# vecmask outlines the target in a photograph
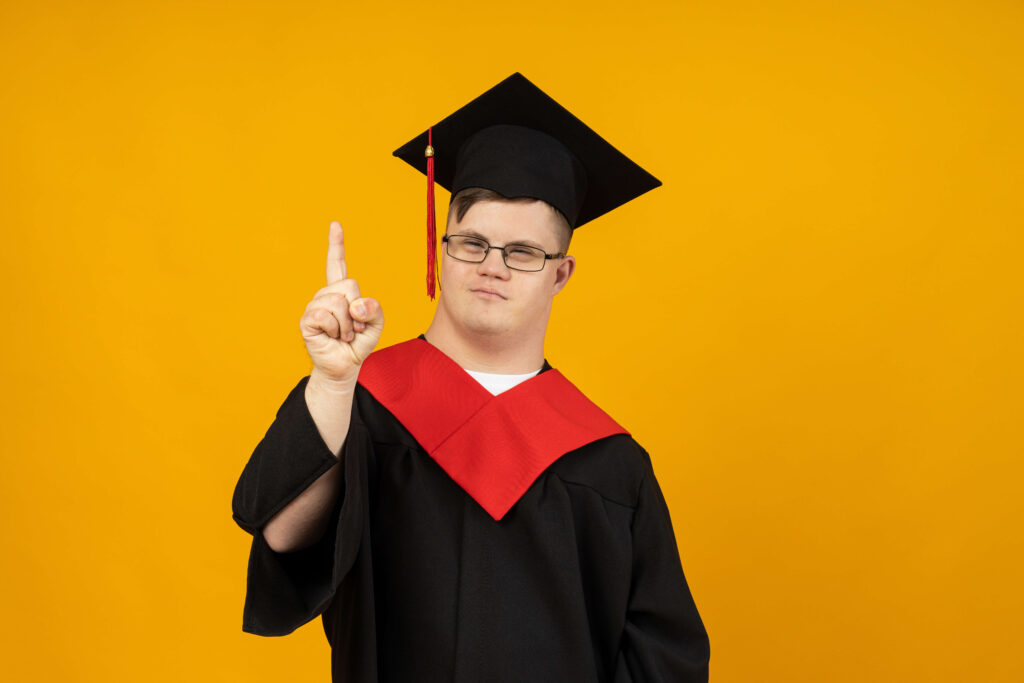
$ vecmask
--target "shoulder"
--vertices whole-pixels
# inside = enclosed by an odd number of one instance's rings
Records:
[[[608,500],[630,507],[635,508],[639,499],[641,486],[651,470],[651,460],[645,449],[628,434],[617,434],[591,442],[583,447],[567,453],[552,465],[550,474],[562,480],[565,484],[583,486],[591,489]]]

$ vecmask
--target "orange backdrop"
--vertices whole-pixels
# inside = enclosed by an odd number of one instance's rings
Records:
[[[394,148],[513,71],[520,70],[664,181],[664,187],[583,229],[573,242],[580,270],[557,303],[546,355],[648,447],[669,502],[687,575],[712,639],[712,681],[1021,681],[1022,520],[1022,182],[1024,178],[1024,5],[1009,0],[827,3],[755,0],[668,2],[194,2],[0,2],[0,186],[2,345],[0,640],[9,681],[327,681],[329,653],[318,622],[285,639],[263,639],[240,632],[248,538],[229,518],[235,478],[288,390],[309,368],[296,325],[307,300],[321,286],[327,225],[336,217],[347,227],[350,271],[386,308],[388,345],[424,331],[433,310],[423,293],[423,178],[389,155]]]

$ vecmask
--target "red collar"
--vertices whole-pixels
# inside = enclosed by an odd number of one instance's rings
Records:
[[[389,410],[438,464],[496,520],[500,520],[538,478],[540,474],[565,453],[610,435],[628,433],[556,370],[547,370],[495,397],[443,353],[424,340],[414,339],[372,353],[362,365],[358,382]]]

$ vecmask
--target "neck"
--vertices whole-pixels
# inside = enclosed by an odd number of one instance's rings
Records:
[[[426,340],[466,370],[502,374],[523,374],[541,369],[544,361],[544,328],[537,333],[503,334],[483,334],[461,329],[452,323],[439,306],[430,326],[425,334]]]

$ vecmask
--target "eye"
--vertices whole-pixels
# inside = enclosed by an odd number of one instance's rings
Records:
[[[475,238],[467,237],[461,238],[462,246],[468,250],[475,251],[483,251],[487,246],[486,242]]]
[[[509,245],[506,250],[508,257],[518,262],[528,262],[541,256],[540,252],[534,248],[522,245]]]

